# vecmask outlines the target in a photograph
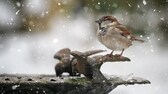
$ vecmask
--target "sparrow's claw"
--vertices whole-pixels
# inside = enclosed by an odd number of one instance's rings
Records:
[[[119,54],[117,54],[114,56],[122,57],[122,56],[124,49],[121,50],[123,51]]]

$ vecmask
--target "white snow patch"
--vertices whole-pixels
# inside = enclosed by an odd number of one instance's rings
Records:
[[[12,88],[12,90],[14,90],[19,87],[21,86],[19,85],[13,85]]]

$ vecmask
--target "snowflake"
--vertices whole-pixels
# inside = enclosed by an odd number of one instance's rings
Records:
[[[147,37],[148,41],[150,38],[151,37]]]
[[[20,2],[16,2],[17,7],[21,7],[21,3]]]
[[[17,10],[15,14],[17,15],[20,11],[21,10]]]
[[[154,52],[154,50],[152,49],[149,51]]]
[[[137,5],[138,8],[141,8],[139,7],[141,6]]]
[[[30,31],[32,31],[30,27],[29,30]]]
[[[48,14],[48,11],[46,11],[46,14]]]
[[[54,39],[53,42],[53,43],[57,43],[58,41],[58,39]]]
[[[148,3],[144,0],[143,0],[143,4],[146,5]]]
[[[163,21],[165,20],[163,16],[162,18],[159,19]]]
[[[59,7],[61,4],[62,3],[58,3]]]
[[[143,35],[140,35],[141,38],[143,38]]]
[[[130,3],[127,3],[129,7],[131,7]]]

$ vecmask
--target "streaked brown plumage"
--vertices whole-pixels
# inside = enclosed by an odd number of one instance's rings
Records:
[[[115,17],[111,16],[103,16],[103,17],[95,21],[99,26],[98,25],[97,35],[100,42],[108,48],[112,50],[111,54],[110,55],[114,54],[113,53],[113,51],[122,51],[120,55],[120,57],[123,53],[124,49],[125,49],[132,45],[132,41],[136,41],[145,42],[142,40],[138,39],[133,36],[125,26],[118,22],[118,21]]]

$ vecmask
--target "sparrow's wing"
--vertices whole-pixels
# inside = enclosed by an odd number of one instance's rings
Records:
[[[124,26],[123,25],[119,25],[115,28],[119,30],[116,31],[119,31],[122,36],[124,36],[131,35],[131,34],[128,29]]]
[[[122,25],[118,25],[116,28],[116,31],[120,32],[120,34],[128,39],[141,42],[142,42],[143,44],[144,40],[138,39],[133,36],[126,27]]]

